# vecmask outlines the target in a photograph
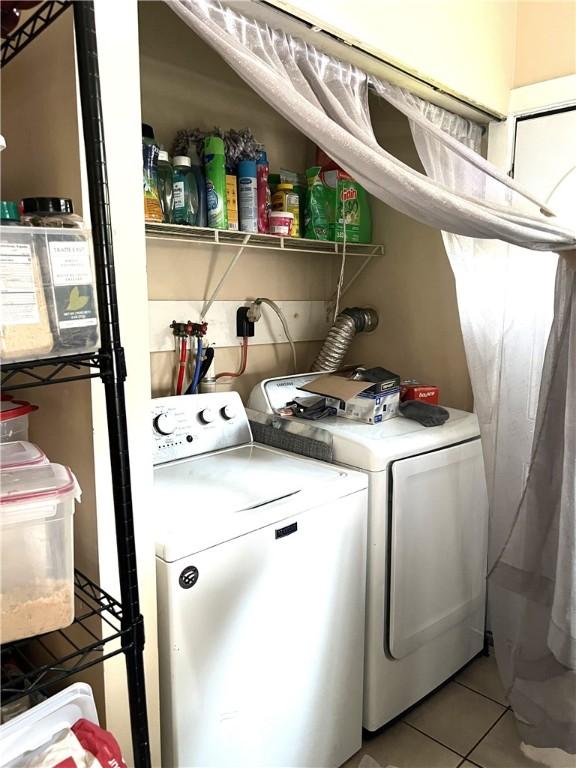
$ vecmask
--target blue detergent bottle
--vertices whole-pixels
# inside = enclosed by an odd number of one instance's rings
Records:
[[[191,160],[191,169],[195,177],[196,181],[198,196],[198,204],[196,221],[196,225],[200,227],[208,227],[207,210],[206,181],[201,162],[196,149],[190,148],[188,154]]]

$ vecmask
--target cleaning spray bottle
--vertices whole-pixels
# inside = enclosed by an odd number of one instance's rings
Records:
[[[209,227],[226,230],[228,226],[226,199],[226,175],[224,142],[219,136],[207,136],[204,141],[204,158],[206,182],[208,223]]]
[[[244,232],[254,233],[258,232],[258,211],[257,188],[257,166],[255,160],[241,160],[238,164],[238,196],[240,229]]]

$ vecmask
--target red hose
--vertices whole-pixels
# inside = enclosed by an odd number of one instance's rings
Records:
[[[247,337],[243,337],[242,344],[241,362],[239,370],[236,372],[222,372],[215,376],[215,380],[225,377],[237,378],[241,376],[245,372],[247,363],[248,349],[248,341]]]
[[[185,370],[186,366],[187,350],[187,341],[184,337],[181,341],[178,375],[176,390],[176,395],[182,395]]]

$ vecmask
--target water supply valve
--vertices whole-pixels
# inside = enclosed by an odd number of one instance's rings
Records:
[[[190,320],[184,323],[182,322],[173,321],[170,325],[173,335],[178,338],[186,338],[190,337],[201,338],[205,337],[209,325],[205,322],[201,323],[195,323]]]

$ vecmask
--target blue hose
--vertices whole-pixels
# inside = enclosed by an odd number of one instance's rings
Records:
[[[195,362],[194,372],[192,381],[186,391],[186,394],[196,394],[198,388],[200,376],[200,371],[202,363],[202,354],[203,348],[202,341],[201,337],[197,337],[197,346]]]

